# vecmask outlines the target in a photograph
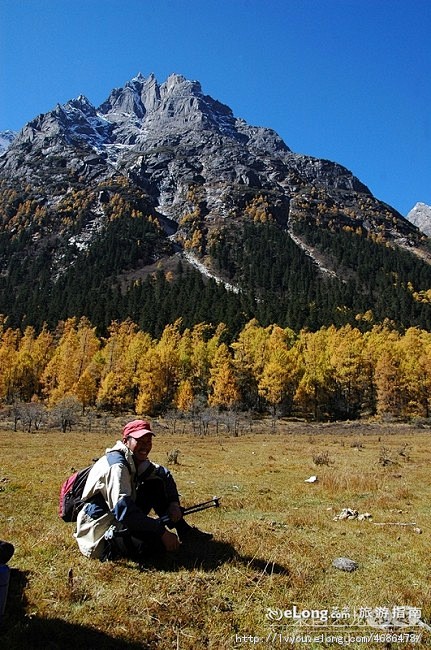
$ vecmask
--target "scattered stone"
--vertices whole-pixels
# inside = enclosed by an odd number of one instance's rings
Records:
[[[422,532],[423,532],[421,528],[417,527],[416,526],[413,530],[414,532],[418,534],[422,534]]]
[[[358,511],[350,508],[344,508],[339,514],[334,517],[334,521],[350,519],[356,519],[359,515]]]
[[[357,519],[358,521],[371,520],[372,518],[371,513],[366,512],[361,514],[356,510],[349,508],[344,508],[340,513],[333,518],[334,521],[343,520],[352,520]]]
[[[332,566],[340,570],[348,572],[353,572],[359,568],[359,564],[355,561],[345,557],[338,557],[332,562]]]
[[[303,482],[312,483],[316,482],[318,481],[318,477],[314,475],[312,475],[307,479]]]
[[[287,529],[288,527],[288,525],[284,523],[275,521],[270,521],[268,522],[271,529]],[[265,518],[260,518],[263,519]]]

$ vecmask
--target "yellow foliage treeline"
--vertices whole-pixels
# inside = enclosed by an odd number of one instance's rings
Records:
[[[322,328],[316,332],[302,331],[298,333],[273,325],[263,328],[255,319],[246,324],[233,343],[226,345],[226,326],[220,325],[215,328],[205,323],[183,330],[179,321],[165,327],[159,340],[153,339],[130,321],[112,323],[107,338],[99,338],[87,318],[72,318],[60,323],[53,333],[44,328],[38,335],[31,326],[22,331],[5,327],[5,319],[0,319],[0,405],[21,402],[40,402],[51,408],[66,397],[74,397],[84,408],[96,407],[116,412],[132,410],[139,414],[155,415],[171,407],[186,412],[199,405],[221,408],[247,408],[299,415],[309,418],[353,418],[362,415],[391,415],[399,417],[428,417],[431,398],[431,332],[410,327],[403,335],[384,325],[377,325],[365,333],[348,325],[338,329],[333,326]]]

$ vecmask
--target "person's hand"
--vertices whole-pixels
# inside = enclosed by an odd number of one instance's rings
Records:
[[[165,530],[161,537],[162,542],[168,552],[172,552],[178,550],[180,545],[180,542],[177,535],[167,530]]]
[[[169,516],[169,519],[174,523],[178,522],[183,517],[183,513],[181,508],[177,502],[172,502],[169,506],[167,511]]]

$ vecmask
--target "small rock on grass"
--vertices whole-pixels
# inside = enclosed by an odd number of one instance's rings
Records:
[[[348,558],[342,557],[338,557],[332,562],[332,566],[338,569],[348,572],[352,572],[359,568],[358,563]]]

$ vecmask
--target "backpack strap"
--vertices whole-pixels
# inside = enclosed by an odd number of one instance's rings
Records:
[[[140,484],[142,483],[152,475],[156,469],[157,469],[155,464],[150,461],[148,461],[148,467],[146,467],[144,471],[137,476],[137,483]]]
[[[111,466],[118,463],[125,465],[128,469],[131,474],[132,470],[128,461],[126,459],[123,451],[116,449],[110,451],[106,452],[106,457],[109,465]]]

